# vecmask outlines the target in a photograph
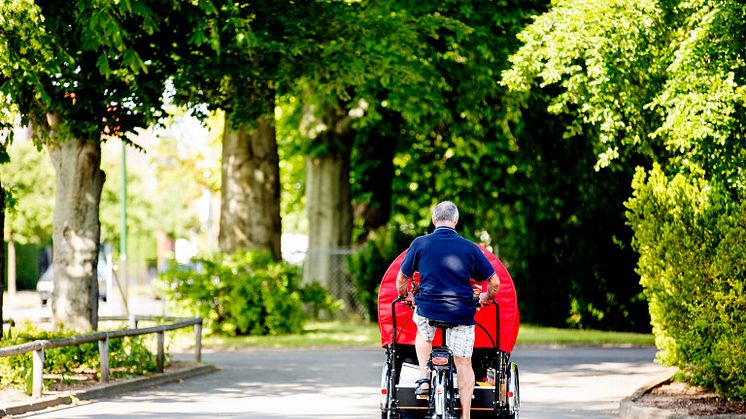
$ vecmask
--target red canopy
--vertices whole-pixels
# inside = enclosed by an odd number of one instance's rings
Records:
[[[480,245],[481,249],[493,266],[500,280],[500,287],[496,300],[500,308],[500,349],[510,355],[517,339],[519,327],[519,314],[514,284],[507,270],[497,257]],[[392,343],[393,337],[392,310],[392,302],[397,298],[396,279],[401,264],[406,254],[405,250],[391,264],[384,275],[379,289],[378,302],[378,320],[381,337],[381,343],[383,348]],[[475,316],[476,327],[475,348],[493,348],[496,328],[496,320],[495,305],[490,305],[479,310]],[[408,344],[413,345],[416,334],[416,326],[411,320],[413,311],[402,303],[397,303],[396,309],[397,339],[397,344]],[[415,271],[414,279],[419,282],[419,273]],[[484,292],[487,288],[487,281],[481,284]],[[439,344],[437,337],[435,344]]]

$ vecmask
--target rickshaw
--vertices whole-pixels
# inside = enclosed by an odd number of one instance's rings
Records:
[[[381,419],[448,419],[460,417],[460,406],[457,388],[457,372],[447,358],[448,351],[441,339],[445,325],[439,325],[433,345],[433,353],[428,364],[431,370],[431,390],[429,396],[418,398],[415,394],[416,381],[421,377],[414,345],[416,326],[412,320],[413,310],[399,297],[396,288],[396,277],[406,253],[404,250],[390,265],[381,281],[378,297],[378,321],[381,337],[381,344],[386,356],[382,371],[380,393]],[[507,270],[495,255],[480,245],[483,252],[493,266],[500,280],[500,289],[493,303],[483,307],[475,314],[475,341],[472,363],[476,379],[471,409],[471,418],[518,418],[520,409],[519,378],[518,366],[509,359],[517,338],[519,326],[519,315],[514,284]],[[487,282],[479,283],[473,281],[471,285],[486,292]],[[414,272],[413,281],[416,285],[419,280],[419,272]]]

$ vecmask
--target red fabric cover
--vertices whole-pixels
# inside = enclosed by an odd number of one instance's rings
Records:
[[[508,354],[512,352],[517,338],[519,327],[519,314],[514,284],[507,270],[497,257],[480,245],[480,247],[493,266],[500,280],[500,288],[496,300],[500,307],[500,349]],[[380,285],[378,299],[378,321],[381,337],[382,348],[392,343],[393,334],[392,313],[392,302],[397,298],[396,279],[402,262],[407,251],[404,251],[393,261],[385,273]],[[477,324],[475,331],[475,348],[493,348],[496,325],[495,305],[490,305],[477,312],[474,319]],[[416,326],[411,320],[413,311],[403,303],[397,303],[396,311],[397,335],[397,343],[413,345],[416,334]],[[482,284],[482,291],[487,291],[487,280]],[[415,271],[414,280],[419,282],[419,273]],[[440,339],[438,335],[434,343],[438,346]]]

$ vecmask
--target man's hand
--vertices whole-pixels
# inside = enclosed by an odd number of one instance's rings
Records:
[[[497,295],[500,287],[500,282],[497,274],[493,274],[488,280],[487,292],[483,292],[479,294],[478,309],[479,309],[483,306],[489,305],[494,299]]]

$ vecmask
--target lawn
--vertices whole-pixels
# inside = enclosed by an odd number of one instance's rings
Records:
[[[375,323],[359,323],[332,321],[330,322],[309,322],[301,334],[276,336],[248,336],[230,337],[218,335],[208,335],[203,337],[203,344],[205,348],[218,349],[241,348],[251,347],[262,348],[300,348],[338,346],[359,347],[377,347],[380,343],[378,327]],[[654,338],[652,334],[647,334],[569,329],[550,328],[527,325],[522,325],[519,332],[518,345],[544,344],[553,345],[622,345],[637,346],[654,345]]]

